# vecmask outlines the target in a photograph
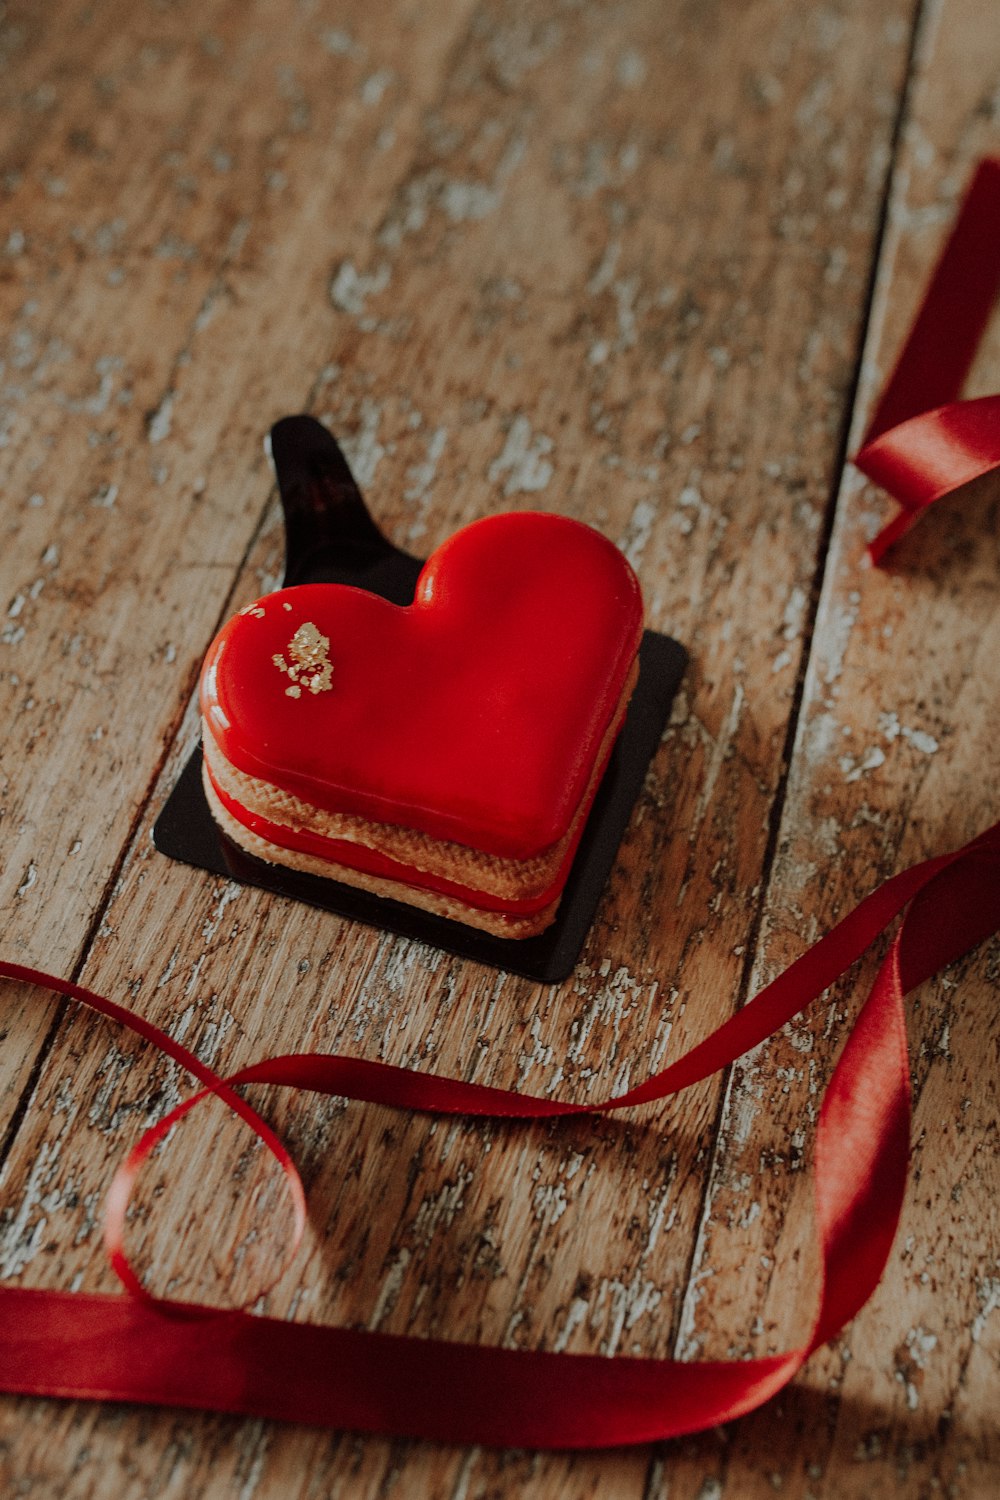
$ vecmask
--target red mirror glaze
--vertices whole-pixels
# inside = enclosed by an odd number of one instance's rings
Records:
[[[636,576],[620,552],[594,529],[564,517],[528,512],[492,516],[460,530],[431,556],[420,575],[413,604],[402,608],[357,588],[317,583],[278,591],[227,622],[208,652],[202,674],[201,709],[220,750],[233,766],[327,810],[411,828],[495,854],[526,860],[564,836],[583,797],[604,737],[621,696],[642,632],[642,601]],[[325,637],[331,670],[298,691],[289,671],[292,640],[305,624],[316,627],[299,641]]]

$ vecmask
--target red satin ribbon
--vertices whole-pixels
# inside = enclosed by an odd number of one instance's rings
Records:
[[[130,1182],[153,1144],[200,1099],[214,1094],[235,1109],[275,1154],[289,1178],[296,1207],[302,1202],[299,1176],[277,1139],[232,1089],[237,1083],[275,1083],[408,1109],[475,1116],[537,1118],[616,1111],[659,1100],[708,1076],[772,1034],[833,983],[908,902],[909,907],[831,1078],[819,1117],[815,1185],[822,1274],[820,1303],[807,1343],[782,1355],[746,1361],[684,1362],[504,1349],[291,1322],[136,1296],[115,1297],[0,1287],[0,1389],[40,1395],[99,1398],[201,1408],[457,1442],[542,1448],[590,1447],[644,1442],[698,1430],[749,1412],[788,1382],[811,1352],[853,1317],[877,1285],[894,1237],[905,1187],[910,1113],[903,994],[1000,927],[1000,824],[953,854],[927,861],[887,881],[744,1008],[700,1044],[643,1085],[595,1106],[574,1105],[426,1075],[342,1055],[304,1054],[267,1059],[224,1081],[152,1024],[86,989],[18,965],[0,962],[0,975],[58,990],[126,1026],[186,1066],[205,1086],[144,1136],[116,1178],[108,1222],[108,1245],[127,1286],[142,1291],[123,1255],[121,1233]]]
[[[1000,466],[1000,394],[962,402],[958,398],[1000,289],[1000,159],[985,159],[977,169],[952,232],[934,272],[920,310],[854,462],[871,479],[892,494],[903,509],[875,538],[868,549],[872,563],[879,564],[890,546],[910,529],[922,511],[934,502]]]
[[[596,1447],[666,1438],[717,1424],[753,1410],[790,1380],[810,1353],[856,1315],[878,1283],[896,1230],[906,1182],[910,1112],[903,995],[1000,926],[1000,823],[963,848],[894,876],[716,1032],[645,1084],[595,1106],[564,1104],[336,1055],[294,1055],[266,1060],[224,1080],[164,1033],[124,1007],[37,970],[0,962],[0,976],[56,989],[132,1030],[188,1068],[204,1087],[145,1135],[114,1178],[106,1223],[107,1251],[131,1295],[114,1297],[0,1287],[0,1390],[40,1395],[110,1399],[215,1410],[456,1442],[542,1448]],[[419,1111],[533,1119],[625,1109],[659,1100],[707,1077],[765,1039],[825,991],[907,905],[907,911],[827,1087],[817,1129],[815,1186],[821,1273],[819,1304],[811,1334],[801,1347],[763,1360],[692,1362],[512,1350],[327,1327],[151,1299],[128,1263],[123,1244],[125,1212],[133,1180],[153,1145],[202,1098],[217,1095],[253,1128],[283,1168],[293,1201],[292,1254],[305,1225],[305,1199],[298,1172],[278,1138],[233,1089],[244,1082],[276,1083]],[[1000,397],[955,401],[1000,284],[1000,161],[980,166],[914,327],[856,463],[898,498],[904,510],[870,547],[874,561],[937,498],[1000,464]]]

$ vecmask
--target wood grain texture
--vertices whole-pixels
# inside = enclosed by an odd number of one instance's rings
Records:
[[[866,350],[862,409],[907,324],[967,165],[995,131],[994,14],[985,0],[926,9],[912,56],[915,4],[754,0],[392,4],[54,4],[10,9],[3,33],[10,231],[0,284],[8,338],[1,684],[15,728],[4,747],[3,949],[126,999],[223,1070],[282,1049],[332,1049],[582,1100],[626,1087],[704,1034],[883,874],[988,822],[996,710],[988,684],[997,559],[989,495],[927,521],[892,575],[862,575],[857,564],[882,502],[841,473],[887,191],[893,205]],[[216,623],[278,578],[282,540],[259,437],[280,413],[307,407],[332,425],[392,538],[418,552],[490,510],[536,505],[591,520],[623,547],[641,574],[651,623],[688,643],[693,663],[575,979],[543,988],[170,864],[151,848],[149,830],[197,734],[190,689]],[[538,1127],[436,1123],[336,1101],[264,1099],[303,1167],[313,1208],[307,1250],[267,1304],[278,1314],[526,1346],[687,1356],[781,1346],[808,1318],[808,1123],[854,992],[848,987],[807,1025],[723,1079],[631,1120]],[[568,1457],[481,1453],[188,1414],[6,1400],[0,1414],[1,1487],[36,1496],[543,1496],[862,1495],[899,1480],[900,1493],[988,1494],[995,1485],[995,1219],[986,1172],[997,1099],[987,1049],[989,953],[921,996],[914,1016],[922,1146],[894,1275],[837,1352],[819,1356],[781,1402],[740,1425],[656,1451]],[[27,1285],[112,1287],[100,1250],[100,1202],[121,1153],[187,1084],[97,1021],[5,989],[0,1064],[9,1140],[0,1188],[0,1272]],[[224,1296],[218,1268],[236,1253],[235,1291],[251,1289],[276,1252],[281,1189],[234,1125],[211,1108],[185,1125],[146,1178],[132,1233],[155,1286],[183,1295]],[[910,98],[901,173],[892,174],[903,97]]]
[[[848,468],[839,496],[752,986],[755,990],[880,879],[930,853],[960,844],[996,818],[995,778],[988,773],[998,728],[994,669],[1000,623],[996,600],[998,487],[984,481],[941,508],[895,550],[884,573],[863,570],[863,549],[885,517],[889,503]],[[782,1494],[862,1497],[889,1488],[908,1494],[990,1495],[996,1489],[1000,1451],[996,1399],[1000,1329],[994,1311],[1000,1221],[996,1206],[997,1108],[995,1010],[996,944],[921,989],[909,1002],[915,1144],[910,1189],[895,1252],[882,1287],[836,1348],[816,1357],[783,1404],[792,1441],[772,1447],[773,1418],[754,1417],[740,1433],[738,1454],[719,1454],[713,1471],[723,1493],[764,1494],[780,1479]],[[876,972],[874,955],[818,1009],[735,1067],[719,1131],[684,1322],[686,1336],[699,1347],[716,1348],[715,1327],[731,1327],[747,1307],[758,1315],[739,1345],[757,1352],[783,1347],[804,1333],[813,1300],[810,1149],[820,1093],[857,1003]],[[892,365],[975,162],[995,146],[1000,16],[973,0],[929,10],[922,24],[852,436],[859,446],[866,417]],[[980,353],[970,391],[996,390],[1000,378],[1000,350],[993,327]]]

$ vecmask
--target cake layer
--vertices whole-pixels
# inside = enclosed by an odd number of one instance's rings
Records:
[[[422,888],[371,872],[358,870],[303,850],[295,850],[272,842],[235,817],[223,803],[206,769],[203,774],[206,797],[215,820],[230,839],[249,854],[265,861],[349,884],[383,898],[393,899],[501,937],[521,939],[536,935],[550,925],[558,909],[559,896],[537,911],[521,913],[492,910],[466,902],[456,895],[428,888]]]
[[[287,854],[312,856],[327,866],[335,866],[345,873],[332,878],[347,878],[356,872],[393,881],[401,889],[415,887],[449,897],[482,910],[529,917],[553,904],[562,891],[576,847],[576,841],[569,849],[548,888],[529,898],[507,900],[401,863],[360,844],[321,836],[307,830],[295,830],[273,823],[242,806],[219,785],[206,761],[203,766],[203,782],[214,814],[221,807],[247,833],[254,835],[274,849],[272,862],[293,865]]]

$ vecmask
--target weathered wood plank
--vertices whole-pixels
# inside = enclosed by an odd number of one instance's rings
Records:
[[[33,119],[39,88],[49,103],[38,143],[26,139],[10,182],[7,295],[12,313],[7,342],[3,609],[0,656],[5,723],[2,894],[7,952],[67,970],[75,961],[180,718],[206,640],[220,617],[260,513],[264,475],[261,434],[275,417],[307,400],[338,320],[328,296],[329,262],[368,242],[442,64],[460,6],[418,24],[404,5],[397,28],[384,36],[361,5],[340,14],[356,36],[346,51],[339,32],[306,15],[273,35],[265,12],[248,23],[245,9],[219,4],[191,13],[106,4],[93,26],[103,45],[76,58],[76,27],[52,18],[40,84],[38,53],[21,109]],[[5,1047],[0,1067],[4,1117],[9,1117],[51,1012],[19,1013],[17,1045]],[[398,82],[374,99],[370,81],[391,69]],[[63,143],[83,133],[92,146],[74,155]],[[291,152],[298,168],[293,178],[281,166]]]
[[[177,578],[142,626],[144,644],[184,633],[184,671],[142,693],[172,728],[268,490],[249,457],[266,422],[314,389],[313,407],[354,439],[354,457],[393,536],[426,549],[463,521],[500,506],[541,504],[595,521],[626,548],[644,579],[651,622],[691,642],[696,659],[580,970],[571,985],[540,989],[170,865],[148,847],[148,828],[191,742],[190,712],[176,737],[84,966],[86,982],[121,993],[227,1068],[269,1050],[332,1048],[585,1099],[641,1076],[727,1015],[750,957],[768,841],[861,322],[891,136],[906,62],[910,5],[676,4],[632,0],[605,9],[481,4],[444,63],[443,12],[395,30],[357,11],[352,39],[330,12],[304,11],[280,45],[297,81],[286,104],[302,127],[284,134],[282,211],[260,198],[258,178],[232,204],[249,226],[206,321],[147,398],[155,412],[171,390],[163,528],[218,448],[222,547],[208,525],[184,537],[188,565],[211,549],[219,586]],[[532,1130],[438,1125],[334,1104],[274,1104],[309,1177],[314,1211],[307,1256],[270,1302],[275,1310],[409,1331],[576,1349],[665,1353],[673,1347],[720,1095],[711,1087],[633,1122]],[[188,1416],[18,1402],[4,1407],[5,1473],[68,1497],[107,1482],[120,1494],[371,1494],[643,1494],[647,1455],[547,1459],[470,1454]],[[96,1232],[100,1196],[127,1141],[182,1085],[98,1024],[76,1016],[61,1027],[9,1155],[1,1254],[24,1283],[108,1285]],[[242,1142],[224,1120],[177,1136],[162,1199],[154,1167],[136,1232],[145,1253],[177,1293],[212,1293],[202,1234],[215,1192],[235,1203],[233,1234],[248,1278],[255,1253],[246,1181],[212,1177],[210,1164],[239,1159]],[[276,60],[247,41],[248,73],[214,79],[232,131],[220,149],[239,155],[240,101],[271,98]],[[238,578],[233,604],[252,596],[277,566],[273,528],[267,528]],[[330,61],[315,46],[333,28],[334,55],[358,63],[350,99],[327,97]],[[212,24],[226,57],[242,37],[243,8],[219,6]],[[198,64],[180,41],[186,10],[169,18],[178,81]],[[70,956],[91,912],[84,888],[65,925]],[[398,108],[395,141],[359,111]],[[119,545],[132,557],[149,522],[137,511]],[[149,587],[156,546],[132,564],[138,593]],[[123,736],[147,724],[127,702],[115,722]],[[137,810],[159,759],[151,755],[130,796]],[[107,834],[106,869],[126,841],[128,824]],[[115,623],[107,650],[142,653]],[[24,1058],[35,1056],[30,1020],[15,1034]],[[191,98],[180,80],[170,98],[182,114]]]
[[[888,512],[888,501],[847,470],[840,497],[767,903],[755,989],[882,877],[930,853],[957,845],[997,818],[995,661],[1000,639],[997,599],[997,485],[991,481],[940,507],[896,550],[885,573],[862,569],[864,546]],[[705,1481],[721,1496],[792,1495],[993,1494],[1000,1479],[996,1418],[998,1212],[996,1198],[996,944],[914,995],[909,1006],[915,1114],[912,1179],[897,1247],[879,1294],[844,1336],[842,1348],[817,1356],[782,1402],[783,1425],[766,1414],[742,1424],[726,1441],[698,1444],[687,1489],[668,1458],[656,1496],[691,1494]],[[820,1092],[875,965],[872,959],[811,1016],[737,1067],[730,1085],[683,1323],[684,1346],[719,1352],[728,1342],[756,1353],[788,1346],[805,1333],[814,1295],[810,1148]],[[926,16],[854,428],[855,445],[914,313],[972,167],[996,142],[1000,15],[977,0],[949,0]],[[994,326],[977,362],[974,391],[996,390],[1000,380],[1000,328]]]

